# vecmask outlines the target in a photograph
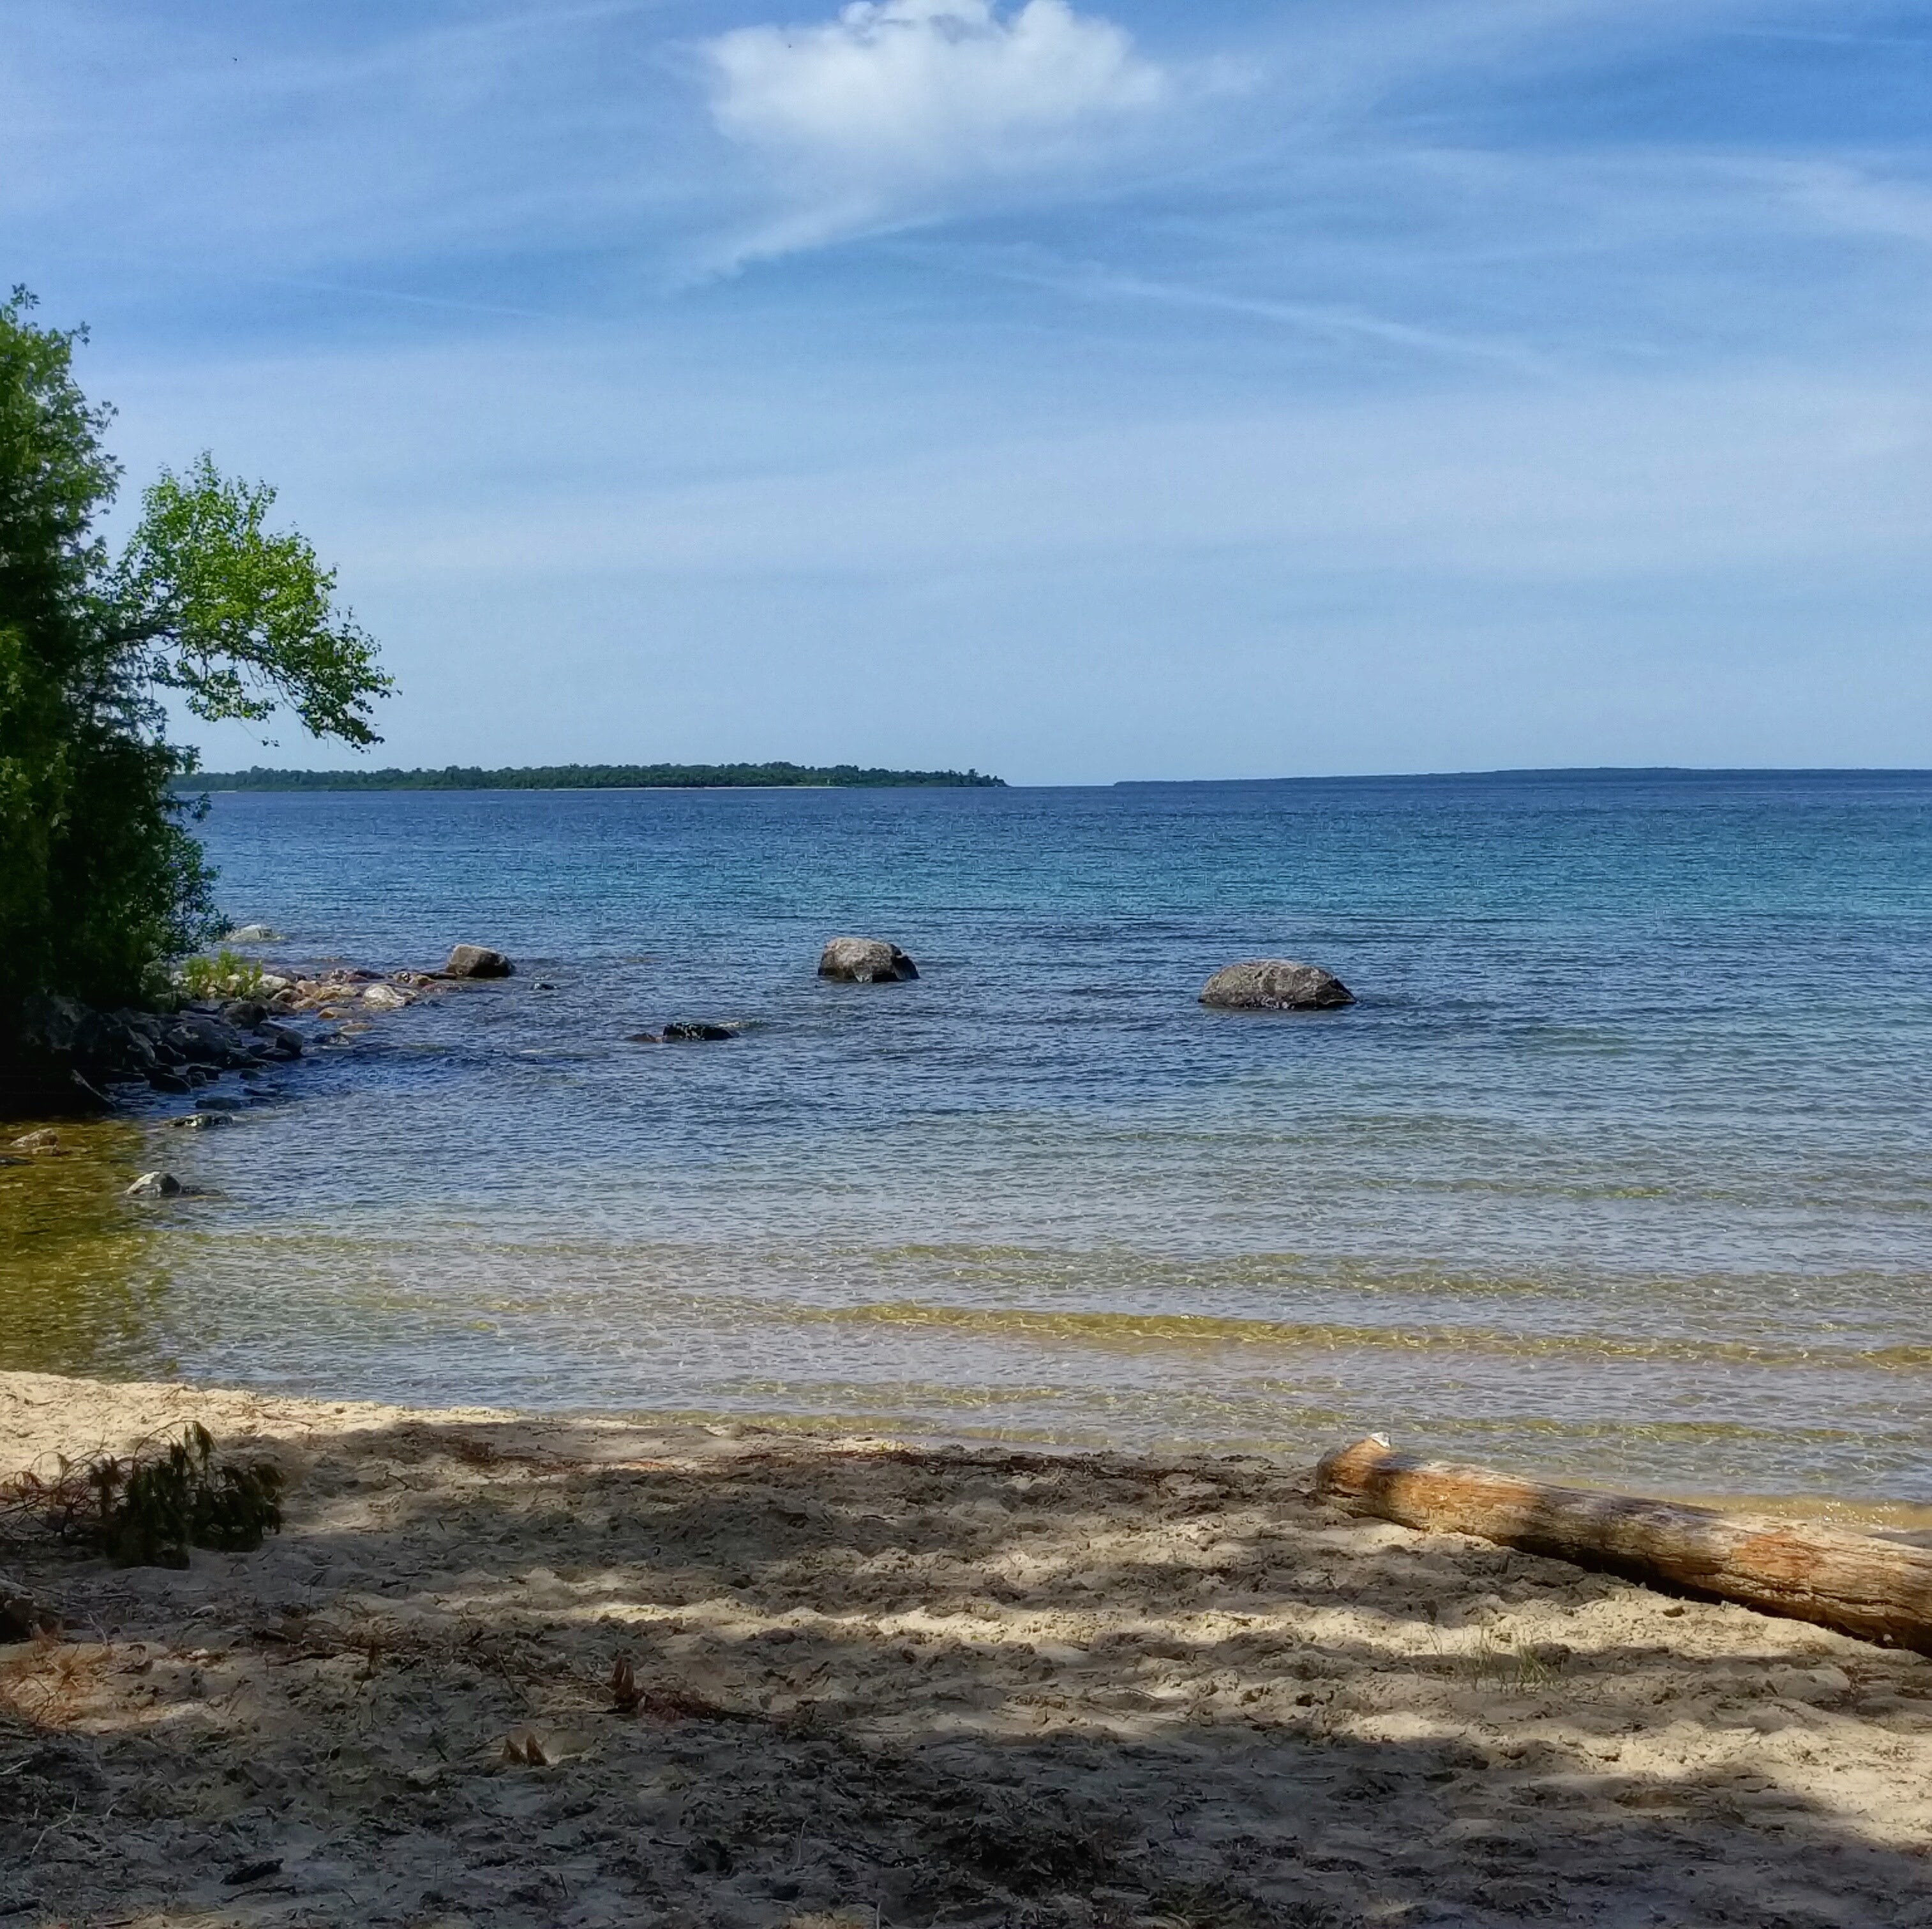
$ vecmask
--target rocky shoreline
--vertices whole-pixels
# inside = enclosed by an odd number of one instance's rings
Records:
[[[304,1031],[293,1021],[309,1018],[352,1029],[460,981],[502,980],[516,975],[513,961],[497,949],[466,942],[454,945],[440,969],[382,971],[343,964],[311,975],[273,973],[242,960],[226,980],[207,985],[219,996],[185,998],[174,1011],[98,1010],[72,998],[45,994],[28,1000],[10,1040],[0,1038],[0,1119],[107,1110],[131,1087],[184,1096],[233,1073],[246,1080],[338,1035]],[[1355,1003],[1355,995],[1329,972],[1294,960],[1246,960],[1216,971],[1199,994],[1202,1005],[1234,1012],[1329,1011]],[[886,986],[918,980],[918,966],[898,945],[878,939],[841,935],[826,942],[816,972],[823,981]],[[680,1019],[656,1031],[626,1033],[626,1042],[640,1044],[724,1041],[740,1036],[741,1026]],[[272,943],[279,936],[266,926],[247,926],[228,934],[232,942]]]
[[[0,1071],[0,1117],[101,1112],[138,1092],[188,1096],[233,1074],[246,1081],[388,1013],[398,1011],[457,981],[508,978],[514,968],[500,951],[460,943],[440,969],[385,972],[342,964],[319,972],[286,975],[257,969],[232,977],[225,989],[236,995],[186,998],[173,1011],[98,1010],[74,999],[47,994],[28,1000]],[[271,942],[267,927],[252,927],[230,935],[238,942]]]

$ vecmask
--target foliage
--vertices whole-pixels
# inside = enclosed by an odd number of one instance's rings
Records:
[[[265,721],[285,703],[314,735],[336,737],[362,747],[378,741],[370,723],[369,702],[391,685],[375,668],[375,645],[350,617],[334,610],[334,572],[322,570],[310,546],[296,534],[270,535],[263,526],[275,493],[269,487],[223,478],[205,452],[182,479],[166,469],[145,494],[141,520],[112,576],[116,633],[154,685],[184,692],[189,710],[204,720]]]
[[[248,1551],[260,1547],[266,1530],[280,1530],[281,1475],[266,1461],[241,1467],[214,1463],[212,1439],[203,1426],[194,1423],[185,1440],[172,1442],[161,1457],[135,1463],[122,1481],[116,1479],[118,1463],[105,1463],[97,1483],[101,1496],[100,1534],[104,1550],[122,1565],[186,1566],[191,1545],[227,1551]]]
[[[177,969],[175,981],[189,998],[255,998],[261,993],[264,970],[259,960],[242,956],[225,945],[212,957],[200,956],[186,959]]]
[[[81,1462],[60,1457],[52,1475],[22,1473],[0,1487],[0,1514],[64,1539],[84,1541],[123,1565],[187,1566],[192,1546],[235,1552],[258,1549],[266,1532],[280,1529],[283,1478],[278,1469],[265,1460],[240,1466],[216,1461],[212,1436],[196,1421],[179,1439],[143,1443],[128,1456],[102,1454]]]
[[[194,757],[166,741],[164,694],[176,692],[193,715],[261,722],[286,705],[311,730],[361,746],[375,741],[370,705],[389,687],[369,640],[333,603],[334,580],[301,537],[268,531],[269,489],[224,478],[206,456],[153,484],[124,550],[112,556],[96,526],[115,499],[122,472],[102,445],[112,411],[88,402],[74,376],[73,358],[84,333],[35,326],[31,297],[19,289],[0,308],[0,1041],[31,993],[57,990],[98,1005],[143,1000],[164,989],[166,963],[215,930],[209,873],[191,828],[198,807],[176,794]]]
[[[806,766],[778,762],[760,764],[695,765],[604,765],[496,768],[451,766],[440,769],[310,771],[253,768],[244,771],[207,774],[196,781],[209,789],[256,791],[360,789],[571,789],[752,787],[1004,787],[1004,780],[976,771],[896,770],[850,765]]]

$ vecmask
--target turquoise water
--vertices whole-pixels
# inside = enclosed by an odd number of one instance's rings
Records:
[[[204,828],[230,912],[289,934],[271,957],[424,965],[460,939],[502,945],[520,975],[385,1018],[350,1049],[317,1056],[235,1131],[133,1134],[114,1159],[167,1163],[208,1194],[128,1227],[104,1203],[98,1280],[68,1243],[58,1333],[16,1330],[15,1359],[408,1400],[692,1412],[1036,1439],[1315,1451],[1373,1426],[1431,1449],[1654,1487],[1932,1501],[1932,777],[1664,775],[1411,780],[1055,790],[220,795]],[[1336,970],[1360,998],[1346,1012],[1276,1017],[1207,1012],[1195,994],[1216,965],[1257,954],[1303,957]],[[813,975],[822,939],[849,930],[899,941],[924,974],[904,987],[832,987]],[[679,1017],[744,1022],[729,1044],[640,1047],[624,1035]],[[42,1248],[17,1237],[19,1278]]]

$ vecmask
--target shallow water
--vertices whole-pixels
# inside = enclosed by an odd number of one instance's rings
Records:
[[[1066,1442],[1208,1443],[1307,1454],[1373,1426],[1431,1449],[1669,1489],[1932,1499],[1932,777],[1791,777],[1428,780],[994,792],[225,795],[205,825],[230,910],[289,933],[271,957],[422,965],[461,938],[509,949],[520,975],[386,1018],[351,1049],[316,1055],[235,1130],[189,1136],[148,1122],[88,1128],[67,1159],[0,1172],[0,1360],[403,1399],[736,1414]],[[1194,995],[1218,963],[1270,953],[1324,963],[1360,994],[1346,1012],[1270,1018],[1207,1012]],[[916,984],[835,987],[812,975],[819,943],[842,930],[894,937],[920,960]],[[686,1017],[747,1021],[730,1044],[639,1047],[625,1033]],[[128,1176],[164,1161],[206,1195],[158,1208],[119,1198]]]

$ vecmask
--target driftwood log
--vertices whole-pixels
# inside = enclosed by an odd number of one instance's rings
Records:
[[[1470,1465],[1436,1462],[1395,1451],[1379,1436],[1371,1436],[1327,1456],[1316,1468],[1316,1494],[1354,1511],[1419,1529],[1462,1533],[1699,1597],[1736,1601],[1769,1614],[1802,1619],[1882,1643],[1932,1655],[1932,1550],[1818,1525],[1744,1520],[1704,1508],[1548,1485]]]

